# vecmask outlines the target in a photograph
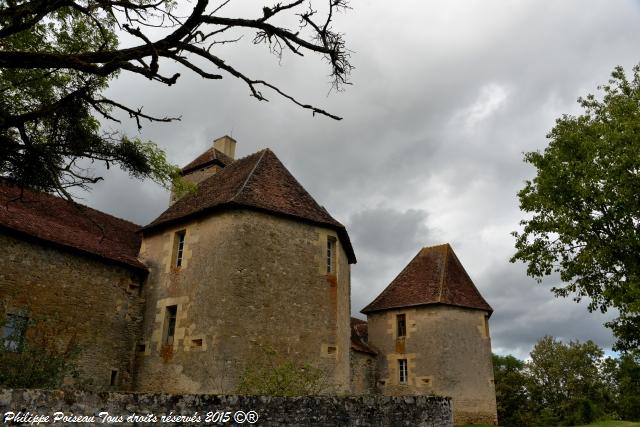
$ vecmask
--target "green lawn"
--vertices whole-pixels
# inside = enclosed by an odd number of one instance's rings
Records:
[[[591,424],[587,425],[577,426],[575,427],[640,427],[640,422],[618,421],[601,421],[599,422],[595,422]],[[459,427],[497,427],[493,426],[484,424],[475,424],[471,425],[456,426]]]

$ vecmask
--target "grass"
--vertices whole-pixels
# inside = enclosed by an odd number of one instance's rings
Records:
[[[595,422],[587,425],[575,426],[578,427],[640,427],[640,422],[618,421],[601,421]],[[469,425],[455,426],[458,427],[498,427],[500,426],[495,426],[484,424],[467,424]]]

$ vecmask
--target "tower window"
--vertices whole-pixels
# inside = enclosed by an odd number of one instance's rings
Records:
[[[177,305],[167,306],[165,314],[165,332],[163,342],[166,345],[172,345],[174,340],[177,312]]]
[[[2,344],[7,351],[16,352],[22,351],[28,322],[28,317],[14,314],[7,314],[4,322],[2,334]]]
[[[399,383],[402,384],[407,384],[408,374],[408,370],[407,359],[400,359],[398,360],[399,370]]]
[[[117,384],[118,374],[118,370],[111,370],[110,381],[110,386],[116,386]]]
[[[174,238],[175,243],[174,248],[174,266],[178,268],[182,266],[183,260],[186,231],[182,230],[175,233],[175,240]]]
[[[405,337],[406,335],[406,315],[404,314],[400,314],[396,316],[397,320],[397,337]]]
[[[335,266],[335,254],[336,240],[333,236],[328,236],[327,239],[327,259],[326,257],[327,263],[327,274],[334,274],[336,269]]]

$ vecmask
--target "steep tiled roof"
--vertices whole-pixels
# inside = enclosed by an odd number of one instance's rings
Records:
[[[21,189],[7,181],[0,179],[0,226],[44,241],[94,255],[139,269],[147,269],[137,258],[142,237],[135,232],[140,226],[82,205],[75,205],[64,199],[45,193]]]
[[[196,158],[182,169],[182,174],[186,174],[194,170],[208,166],[212,164],[217,164],[223,167],[226,166],[234,161],[233,159],[222,152],[214,148],[210,148]]]
[[[480,294],[455,254],[449,244],[423,248],[381,294],[360,312],[367,313],[382,310],[429,304],[443,304],[478,309],[492,312],[492,309]]]
[[[351,317],[351,347],[353,350],[375,355],[378,353],[368,345],[368,325],[366,321],[359,319]]]
[[[299,219],[310,223],[335,229],[351,263],[357,262],[345,227],[337,221],[322,207],[318,204],[284,166],[271,150],[265,149],[231,163],[215,174],[200,183],[195,191],[178,200],[157,218],[142,229],[144,232],[217,209],[242,207],[259,210]]]

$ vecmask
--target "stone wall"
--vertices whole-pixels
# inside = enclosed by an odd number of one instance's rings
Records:
[[[139,272],[101,259],[41,243],[37,241],[0,232],[0,323],[7,313],[26,317],[31,321],[25,337],[33,344],[55,346],[62,350],[70,345],[80,350],[76,364],[80,374],[79,380],[90,383],[88,387],[97,388],[130,389],[132,385],[134,348],[142,326],[143,299],[140,295],[142,280]],[[114,386],[110,386],[113,371],[115,371]]]
[[[144,333],[144,351],[138,352],[137,391],[180,393],[234,393],[244,366],[262,362],[266,356],[265,350],[275,349],[279,358],[313,365],[324,370],[329,387],[326,392],[349,392],[350,302],[349,267],[346,255],[334,231],[309,225],[299,221],[248,210],[232,210],[210,215],[163,230],[144,235],[140,255],[151,271],[145,289],[146,307]],[[327,274],[327,235],[336,238],[336,274]],[[177,307],[174,342],[166,343],[167,313]],[[184,233],[184,248],[181,266],[176,266],[176,233]]]
[[[114,422],[121,415],[123,421],[111,423],[120,426],[132,426],[134,420],[126,418],[135,413],[142,420],[153,421],[152,414],[157,422],[139,422],[134,425],[253,425],[265,427],[288,426],[377,426],[394,426],[447,427],[452,426],[450,399],[441,397],[424,396],[396,398],[380,397],[350,397],[346,398],[326,397],[304,397],[292,398],[206,395],[180,395],[125,393],[92,393],[76,391],[36,390],[20,390],[0,389],[0,416],[7,417],[7,412],[28,412],[32,415],[49,416],[49,423],[54,419],[54,412],[63,412],[60,416],[94,417],[93,422],[72,424],[80,426],[100,424],[105,415],[100,416],[100,412],[108,412]],[[254,423],[247,422],[235,411],[254,411],[258,418]],[[192,419],[170,422],[160,417],[170,415],[188,417]],[[207,415],[213,421],[214,417],[226,416],[230,419],[226,422],[206,422]],[[243,423],[233,421],[234,416],[238,417]]]
[[[484,311],[444,305],[427,306],[370,313],[368,317],[368,333],[369,343],[379,350],[378,366],[379,370],[379,388],[387,396],[434,394],[451,397],[455,424],[478,423],[496,424],[497,418],[491,347],[487,317]],[[406,316],[406,337],[397,337],[396,317],[399,313]],[[399,384],[399,362],[402,358],[407,360],[408,376],[406,384]]]
[[[376,371],[376,356],[366,353],[353,350],[351,352],[351,393],[355,395],[369,395],[377,393],[376,385],[377,380]]]

